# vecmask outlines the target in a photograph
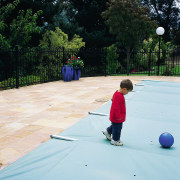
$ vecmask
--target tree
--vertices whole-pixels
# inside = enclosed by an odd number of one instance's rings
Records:
[[[18,5],[17,9],[18,11],[24,9],[22,10],[32,9],[32,11],[33,13],[39,11],[39,10],[43,11],[43,12],[37,22],[38,26],[44,27],[46,31],[46,28],[51,28],[51,27],[53,23],[53,18],[57,13],[59,9],[59,6],[60,0],[27,0],[21,0],[19,4]]]
[[[42,11],[37,11],[37,12],[33,14],[31,9],[25,10],[27,11],[21,10],[19,10],[18,15],[14,17],[12,18],[14,19],[9,18],[13,12],[14,11],[15,11],[19,3],[19,0],[16,0],[11,3],[4,5],[1,4],[0,11],[0,18],[1,16],[0,23],[0,46],[5,48],[6,47],[14,47],[17,45],[24,47],[28,46],[30,41],[32,37],[31,35],[34,33],[40,33],[41,29],[41,27],[37,26],[37,20],[40,14],[42,14]]]
[[[39,53],[38,64],[39,62],[39,70],[37,71],[44,71],[43,68],[43,67],[48,66],[48,73],[47,71],[48,76],[53,77],[56,75],[56,68],[63,65],[63,63],[65,63],[67,59],[71,57],[73,54],[76,55],[75,52],[77,53],[78,52],[80,48],[85,46],[85,43],[81,40],[84,40],[77,35],[74,35],[73,39],[69,41],[68,36],[67,34],[62,31],[59,27],[56,27],[55,30],[56,31],[48,30],[43,34],[42,39],[40,42],[39,47],[43,48],[44,49],[43,53]],[[48,48],[53,49],[53,52],[52,50],[49,54]],[[65,48],[65,51],[62,51],[62,48]]]
[[[80,49],[80,48],[85,46],[85,44],[82,40],[84,39],[80,38],[80,36],[75,34],[71,41],[68,40],[68,35],[62,31],[62,30],[57,27],[56,27],[55,31],[49,30],[51,31],[45,31],[47,32],[43,34],[43,38],[40,42],[40,44],[39,46],[43,48],[60,48],[64,47],[67,50],[73,50]]]
[[[36,46],[39,44],[39,40],[42,38],[41,35],[42,34],[47,30],[54,30],[56,26],[54,26],[54,17],[59,11],[61,5],[60,2],[61,0],[17,0],[6,0],[7,1],[2,0],[1,3],[1,7],[4,7],[8,5],[6,4],[11,4],[13,5],[15,1],[17,1],[18,2],[15,7],[11,12],[9,10],[8,17],[5,18],[5,23],[7,24],[11,24],[12,20],[16,18],[15,17],[19,16],[19,12],[23,10],[24,11],[24,15],[26,14],[27,10],[31,9],[32,13],[32,15],[36,14],[38,12],[43,12],[40,14],[38,14],[38,18],[36,20],[37,26],[40,27],[41,27],[41,34],[33,32],[31,35],[31,39],[28,44],[30,45],[28,46]],[[6,37],[8,37],[10,33],[10,29],[6,29]]]
[[[73,24],[77,23],[79,32],[78,34],[83,38],[86,43],[86,47],[106,47],[112,44],[113,39],[112,35],[110,35],[106,26],[103,19],[102,20],[101,14],[106,8],[106,4],[107,0],[85,0],[87,1],[81,0],[66,0],[71,7],[70,13],[71,21]]]
[[[176,31],[174,39],[175,44],[180,46],[180,27],[178,31],[177,29],[177,33]]]
[[[178,27],[180,23],[180,15],[179,17],[180,11],[180,6],[178,3],[177,5],[177,0],[141,0],[141,4],[145,5],[150,8],[150,9],[152,20],[155,20],[158,25],[164,27],[165,31],[165,33],[163,36],[163,37],[166,43],[167,42],[173,39],[173,36],[177,33]]]
[[[110,33],[116,36],[117,44],[119,44],[124,47],[128,51],[136,46],[149,36],[153,29],[155,25],[151,20],[150,18],[149,9],[146,7],[141,7],[136,0],[125,0],[127,1],[121,0],[110,0],[108,4],[108,9],[102,13],[102,17],[104,18],[106,23],[109,27],[109,29]]]
[[[9,3],[5,5],[0,1],[0,46],[3,47],[10,47],[10,45],[7,38],[6,37],[4,31],[5,33],[8,26],[5,21],[6,21],[6,20],[9,16],[10,14],[16,7],[19,2],[19,0],[15,0],[13,3]]]
[[[139,3],[135,0],[110,0],[108,4],[108,6],[107,10],[102,13],[102,17],[104,18],[106,23],[109,27],[109,30],[111,34],[115,35],[117,43],[115,43],[126,49],[127,61],[127,73],[129,73],[129,68],[128,70],[129,65],[130,53],[132,49],[142,42],[145,38],[149,37],[150,34],[154,25],[150,18],[149,10],[147,7],[143,7],[139,6]]]
[[[75,33],[80,35],[83,29],[83,28],[79,26],[77,20],[76,22],[75,16],[76,12],[72,4],[69,0],[59,0],[59,6],[57,14],[53,17],[52,29],[54,29],[54,27],[61,27],[59,28],[63,30],[62,31],[68,34],[69,39],[72,39]]]
[[[33,14],[31,9],[29,9],[25,11],[27,12],[23,11],[25,10],[20,10],[18,15],[16,19],[13,19],[12,23],[10,25],[10,33],[9,42],[12,46],[17,45],[22,46],[20,47],[25,47],[29,45],[30,47],[30,44],[27,44],[30,42],[33,33],[40,33],[41,29],[41,27],[37,26],[37,22],[36,22],[39,15],[42,14],[42,11],[38,11],[34,14]]]

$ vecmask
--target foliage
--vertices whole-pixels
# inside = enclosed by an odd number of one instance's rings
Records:
[[[34,14],[31,9],[25,10],[27,11],[21,10],[19,10],[17,16],[16,16],[12,18],[11,16],[16,9],[19,3],[19,0],[16,0],[11,3],[7,3],[3,5],[1,3],[0,12],[0,46],[5,48],[14,47],[16,46],[14,45],[18,45],[22,47],[26,47],[30,41],[32,37],[31,35],[34,33],[40,33],[41,28],[37,25],[37,21],[38,17],[42,14],[42,11],[38,11]]]
[[[138,2],[135,0],[125,0],[127,1],[121,0],[111,0],[109,1],[107,10],[102,13],[102,17],[104,18],[106,23],[109,27],[109,29],[110,33],[116,36],[116,40],[117,40],[119,44],[126,48],[129,52],[131,48],[133,48],[143,41],[142,40],[149,36],[153,29],[155,25],[151,20],[150,17],[150,13],[149,8],[148,8],[144,6],[140,6]]]
[[[174,36],[177,31],[178,26],[180,26],[180,19],[179,15],[180,13],[180,9],[177,4],[176,5],[177,0],[140,0],[141,4],[149,7],[151,11],[151,18],[156,21],[156,23],[160,26],[164,27],[165,31],[165,33],[163,36],[164,41],[167,42],[172,40],[173,38],[176,39],[176,37]]]
[[[20,10],[18,15],[16,19],[13,19],[12,23],[10,25],[11,34],[9,39],[10,43],[10,44],[14,45],[17,44],[21,46],[22,47],[26,47],[30,41],[32,37],[31,34],[36,33],[40,33],[41,29],[41,27],[37,26],[37,22],[36,22],[38,18],[42,13],[42,11],[37,11],[37,12],[33,14],[31,9],[29,9],[25,12],[24,10]]]
[[[43,48],[60,48],[64,47],[65,49],[70,50],[80,49],[80,48],[85,46],[85,42],[84,44],[82,37],[81,39],[80,36],[75,34],[72,40],[70,42],[68,39],[68,35],[61,30],[61,29],[57,27],[56,26],[55,31],[49,30],[51,31],[46,31],[43,35],[43,37],[41,41],[40,42],[39,46]]]
[[[0,47],[7,48],[11,47],[10,46],[10,45],[6,39],[1,33],[0,35]]]
[[[53,80],[56,79],[58,80],[61,76],[60,74],[61,68],[63,65],[63,54],[61,50],[62,49],[44,49],[38,48],[32,55],[33,60],[34,58],[33,65],[33,72],[37,74],[41,77],[41,79]]]
[[[38,76],[33,75],[30,75],[26,76],[23,77],[21,75],[19,78],[19,85],[21,86],[25,86],[29,84],[32,84],[40,82],[40,77]],[[16,79],[14,78],[9,78],[6,80],[4,80],[0,82],[0,90],[1,88],[2,87],[9,87],[11,88],[16,86]]]
[[[19,2],[19,0],[15,0],[15,1],[12,2],[14,3],[9,3],[5,5],[2,5],[2,3],[0,0],[0,46],[3,47],[10,47],[10,45],[8,41],[7,37],[6,37],[4,32],[5,32],[8,26],[9,25],[5,23],[7,22],[5,22],[7,17],[9,17],[10,13],[15,9]]]
[[[151,65],[152,65],[156,64],[158,60],[158,56],[159,54],[157,53],[159,50],[159,49],[157,49],[158,42],[157,44],[154,44],[153,39],[151,38],[148,39],[146,41],[146,38],[143,42],[143,46],[142,44],[143,48],[140,50],[140,54],[138,54],[139,58],[138,57],[139,62],[139,66],[144,68],[146,71],[147,69],[151,63]],[[162,58],[162,49],[160,49],[161,54],[160,52],[160,58]]]
[[[87,65],[86,68],[83,69],[82,74],[84,76],[91,76],[89,77],[94,76],[96,76],[100,74],[102,75],[104,73],[103,70],[104,69],[100,69],[98,68],[100,67],[96,66]]]
[[[159,42],[158,42],[153,38],[150,37],[150,38],[146,40],[145,38],[142,45],[143,48],[142,49],[146,51],[150,51],[150,49],[157,52],[159,51],[159,46]],[[160,51],[164,51],[171,52],[178,47],[171,42],[165,42],[161,37],[160,39],[160,46],[161,50]]]
[[[51,31],[46,31],[44,35],[43,33],[43,38],[40,42],[39,47],[47,49],[47,48],[56,49],[59,53],[57,57],[56,51],[52,51],[50,55],[49,55],[48,51],[46,55],[46,53],[41,54],[40,58],[42,63],[45,64],[47,63],[47,60],[54,64],[55,65],[58,63],[62,64],[63,62],[64,64],[64,59],[68,59],[69,56],[74,55],[75,51],[76,53],[78,52],[80,48],[85,46],[85,44],[82,39],[79,35],[74,35],[73,39],[70,42],[68,39],[68,35],[61,30],[60,28],[56,27],[55,31],[49,30]],[[62,48],[66,49],[64,53]],[[51,69],[54,67],[52,66],[49,68]],[[54,71],[53,69],[52,71]]]
[[[81,70],[84,66],[84,63],[82,59],[79,58],[81,57],[77,57],[73,56],[69,59],[68,60],[66,63],[68,63],[66,64],[72,66],[74,68],[81,68]]]
[[[77,29],[72,29],[72,33],[78,31],[78,34],[83,38],[86,43],[86,47],[96,47],[100,48],[102,47],[106,47],[113,43],[113,39],[111,35],[110,35],[102,17],[101,18],[101,14],[106,8],[106,4],[107,0],[91,0],[86,1],[82,0],[71,0],[65,0],[66,3],[69,8],[67,9],[66,14],[69,15],[68,18],[69,22],[75,24],[77,23],[78,27],[75,28]]]
[[[106,61],[106,68],[107,66],[106,70],[107,74],[113,74],[117,73],[117,69],[119,68],[119,64],[118,59],[119,55],[117,53],[117,47],[116,49],[115,45],[112,45],[107,48]]]
[[[148,39],[143,41],[143,45],[141,49],[139,54],[136,56],[138,56],[137,59],[138,62],[140,67],[144,67],[142,68],[147,69],[151,64],[151,66],[157,64],[159,56],[159,42],[154,41],[153,37]],[[161,37],[160,42],[160,62],[158,63],[162,64],[163,63],[170,58],[170,54],[172,53],[175,48],[175,46],[170,42],[165,43],[163,39]]]
[[[40,42],[39,46],[46,49],[49,48],[59,51],[59,55],[57,57],[56,51],[53,52],[49,55],[48,51],[46,55],[46,53],[41,54],[41,58],[40,56],[41,62],[46,64],[48,59],[49,60],[53,62],[50,62],[54,64],[60,63],[60,64],[64,63],[64,59],[68,59],[69,56],[73,54],[71,53],[78,52],[80,48],[85,46],[85,44],[80,36],[75,34],[72,40],[70,42],[68,39],[68,35],[61,30],[60,28],[56,27],[55,31],[49,30],[51,31],[47,31],[43,34],[43,38]],[[64,53],[62,48],[66,49]],[[49,67],[52,68],[53,66]]]
[[[61,28],[63,32],[67,33],[70,39],[75,35],[73,34],[81,34],[83,27],[80,27],[78,24],[78,23],[75,18],[75,15],[77,12],[74,7],[72,3],[68,0],[59,0],[59,7],[57,12],[54,16],[53,18],[53,22],[51,26],[54,28],[56,27],[60,27]]]
[[[165,68],[162,74],[163,75],[168,76],[172,75],[172,70],[173,68],[171,64],[167,63]]]
[[[174,41],[175,44],[179,46],[180,46],[180,26],[179,24],[179,29],[175,32]]]

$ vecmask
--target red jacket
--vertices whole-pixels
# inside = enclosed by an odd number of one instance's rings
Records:
[[[111,122],[117,123],[121,123],[125,121],[126,117],[126,112],[125,99],[123,94],[118,91],[116,91],[113,96],[112,101],[112,103],[110,113],[110,118],[109,118]]]

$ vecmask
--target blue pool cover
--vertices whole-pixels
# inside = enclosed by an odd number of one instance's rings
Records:
[[[174,82],[150,81],[142,81],[134,87],[134,92],[129,93],[126,97],[127,118],[122,130],[122,140],[125,146],[113,146],[104,136],[101,131],[105,129],[110,124],[108,116],[88,115],[77,123],[59,135],[78,139],[78,141],[67,141],[55,139],[51,139],[44,143],[34,150],[7,167],[0,171],[0,180],[122,180],[180,180],[180,91],[180,83]],[[168,132],[172,134],[175,140],[174,144],[169,150],[161,147],[158,140],[161,133]],[[95,111],[97,112],[109,114],[111,102],[111,100]]]

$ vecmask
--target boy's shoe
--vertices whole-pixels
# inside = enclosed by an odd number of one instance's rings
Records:
[[[119,146],[123,146],[123,142],[119,140],[120,141],[114,141],[112,138],[111,143],[112,145]]]
[[[111,135],[106,131],[108,130],[103,130],[102,132],[106,137],[108,140],[111,140]]]

